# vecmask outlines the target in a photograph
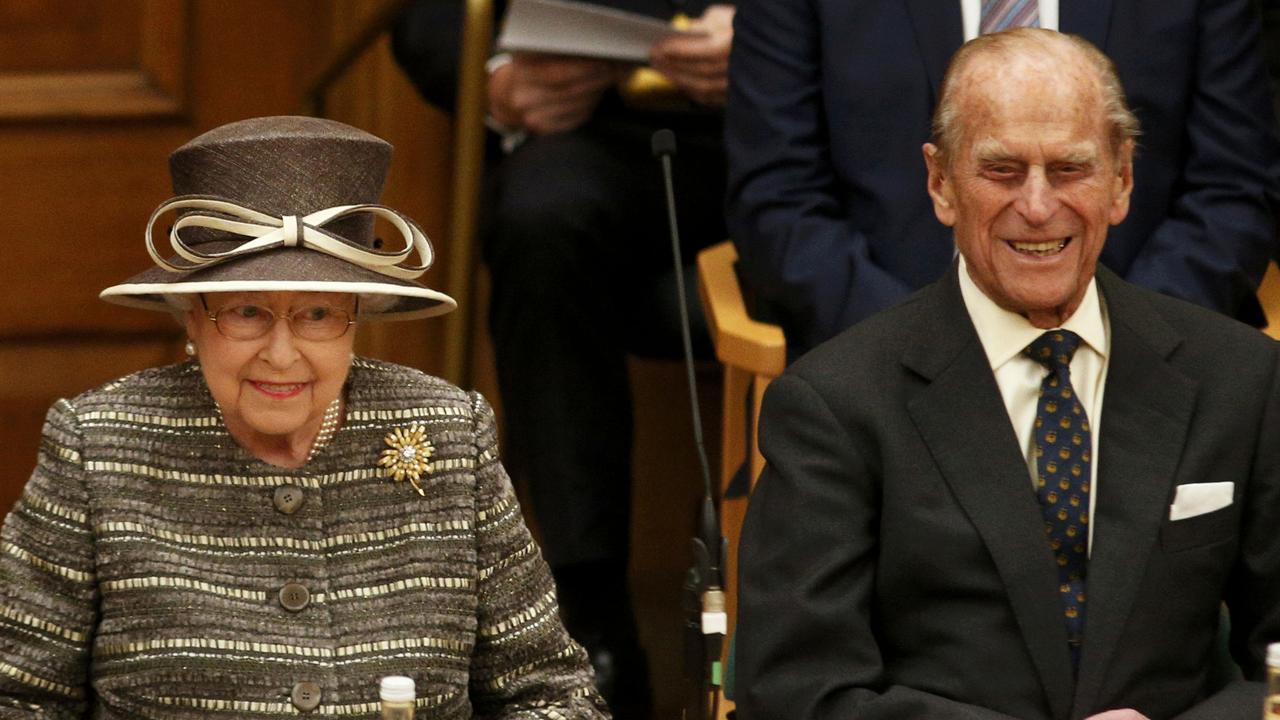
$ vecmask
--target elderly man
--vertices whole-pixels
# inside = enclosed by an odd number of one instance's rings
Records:
[[[1125,223],[1111,229],[1100,262],[1126,280],[1260,326],[1265,322],[1255,293],[1276,247],[1275,228],[1280,199],[1280,154],[1258,42],[1258,13],[1249,0],[895,0],[891,2],[851,2],[847,0],[738,0],[724,136],[729,164],[728,227],[740,254],[743,279],[786,331],[788,350],[797,355],[943,276],[953,259],[950,232],[933,220],[924,192],[925,168],[916,161],[919,144],[927,137],[947,62],[964,40],[1024,22],[1083,36],[1112,57],[1136,115],[1146,125],[1134,173],[1139,179]]]
[[[1019,30],[980,37],[960,49],[946,75],[931,144],[924,145],[929,193],[938,219],[953,230],[960,257],[952,271],[902,305],[859,324],[795,363],[766,394],[760,441],[769,465],[753,496],[743,537],[737,669],[741,720],[1001,718],[1072,720],[1259,718],[1264,645],[1280,639],[1280,351],[1258,332],[1207,310],[1132,286],[1097,264],[1109,227],[1124,219],[1133,185],[1132,161],[1137,127],[1109,60],[1084,40],[1043,30]],[[1211,681],[1222,601],[1232,615],[1231,651],[1247,678],[1223,685]]]

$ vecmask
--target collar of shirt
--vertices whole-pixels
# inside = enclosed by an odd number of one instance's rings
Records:
[[[958,269],[961,293],[991,367],[994,371],[1018,355],[1046,330],[1032,325],[1025,317],[1002,308],[984,294],[969,276],[964,258],[960,256]],[[1076,333],[1105,362],[1109,352],[1109,339],[1105,327],[1095,278],[1092,278],[1079,308],[1061,327]]]

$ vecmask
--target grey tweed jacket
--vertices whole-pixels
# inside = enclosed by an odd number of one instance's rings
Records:
[[[143,371],[54,406],[49,412],[35,472],[0,533],[0,717],[190,718],[377,717],[377,680],[391,673],[416,679],[418,717],[436,720],[471,718],[607,718],[583,651],[568,638],[559,621],[552,579],[527,529],[498,456],[492,412],[483,399],[408,368],[357,358],[349,376],[346,424],[304,468],[289,471],[260,462],[231,440],[195,363]],[[421,496],[409,485],[386,478],[376,465],[392,429],[421,427],[433,449]]]

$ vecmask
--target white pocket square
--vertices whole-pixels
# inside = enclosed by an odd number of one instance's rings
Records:
[[[1175,497],[1169,512],[1169,521],[1174,521],[1191,518],[1230,506],[1233,502],[1234,482],[1213,482],[1205,483],[1182,484],[1176,487]]]

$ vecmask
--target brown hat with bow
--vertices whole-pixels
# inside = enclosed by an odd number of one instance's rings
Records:
[[[100,296],[107,301],[149,309],[172,310],[168,297],[202,293],[244,291],[290,291],[358,293],[361,317],[409,319],[446,313],[457,306],[451,297],[413,282],[429,268],[433,255],[429,239],[411,219],[378,203],[390,161],[392,145],[372,135],[334,120],[291,116],[247,119],[215,128],[177,149],[169,159],[175,197],[161,204],[152,214],[146,229],[147,250],[158,266],[102,291]],[[152,237],[158,219],[171,212],[178,213],[167,235],[176,257],[162,258]],[[373,233],[375,217],[392,226],[398,239],[387,247]],[[418,264],[408,262],[416,250]]]

